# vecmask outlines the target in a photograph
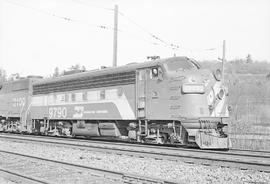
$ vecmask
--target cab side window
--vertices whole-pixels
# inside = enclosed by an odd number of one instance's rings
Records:
[[[158,76],[158,68],[152,68],[151,72],[152,74],[152,78],[157,78]]]
[[[163,73],[161,68],[159,67],[153,67],[155,68],[151,68],[150,74],[150,78],[155,80],[156,79],[162,80],[163,76]]]

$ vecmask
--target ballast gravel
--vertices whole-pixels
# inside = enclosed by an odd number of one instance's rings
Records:
[[[0,184],[18,184],[16,182],[12,181],[10,180],[12,179],[7,179],[3,177],[0,176]]]
[[[114,153],[104,152],[75,148],[71,148],[55,145],[22,142],[1,139],[0,142],[0,149],[2,150],[24,154],[66,162],[88,166],[103,169],[126,173],[136,174],[149,177],[160,178],[166,180],[173,180],[182,183],[198,183],[202,184],[215,183],[229,184],[233,183],[237,184],[242,183],[248,184],[249,183],[255,183],[266,184],[270,183],[270,173],[261,172],[252,170],[242,170],[234,168],[225,168],[214,166],[208,166],[186,163],[182,161],[163,160],[159,160],[152,158],[143,158],[135,156],[121,155]],[[1,157],[0,162],[1,164]]]

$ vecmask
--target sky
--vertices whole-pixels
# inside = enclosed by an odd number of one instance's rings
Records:
[[[254,60],[265,60],[270,62],[270,0],[264,0],[135,0],[25,0],[0,0],[0,67],[6,70],[8,74],[18,73],[22,76],[35,75],[48,76],[54,72],[55,67],[59,67],[60,71],[76,64],[84,65],[88,70],[100,68],[100,66],[111,66],[113,58],[113,26],[114,14],[113,9],[115,4],[119,5],[118,24],[118,54],[117,62],[119,66],[134,62],[145,62],[147,56],[157,55],[163,58],[175,56],[187,56],[199,60],[216,60],[222,57],[222,42],[226,39],[226,60],[245,58],[249,53]]]

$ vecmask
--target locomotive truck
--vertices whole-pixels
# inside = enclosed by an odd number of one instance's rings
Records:
[[[102,69],[46,79],[42,79],[35,77],[30,77],[26,79],[2,83],[0,91],[0,106],[1,130],[18,132],[71,137],[82,136],[89,138],[94,137],[103,137],[109,139],[118,139],[146,143],[194,146],[204,149],[229,149],[229,139],[224,130],[226,120],[229,116],[228,109],[228,91],[222,82],[220,69],[214,72],[205,69],[201,69],[199,64],[194,60],[186,57],[171,57],[173,58],[161,59],[139,63],[134,63],[123,66]]]

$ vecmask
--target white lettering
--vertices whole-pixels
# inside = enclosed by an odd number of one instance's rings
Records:
[[[13,98],[13,106],[16,107],[24,107],[26,101],[25,97],[20,97],[18,98]]]
[[[49,118],[66,118],[67,116],[67,108],[65,107],[50,107],[48,111],[49,111]]]
[[[73,115],[74,118],[82,118],[84,113],[84,107],[82,106],[75,106],[74,109],[75,113]]]

